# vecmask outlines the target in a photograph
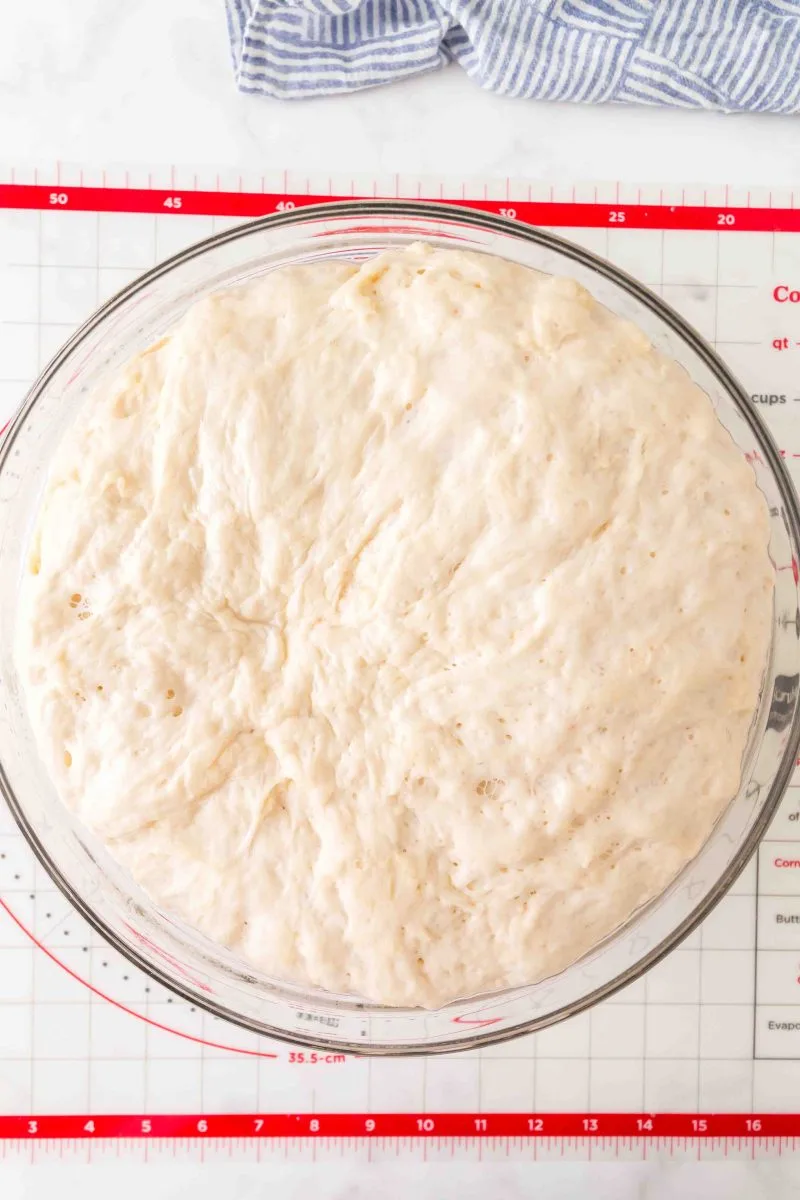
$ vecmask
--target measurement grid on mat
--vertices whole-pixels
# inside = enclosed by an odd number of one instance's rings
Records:
[[[483,1142],[483,1156],[520,1152],[584,1157],[636,1153],[635,1143],[699,1138],[712,1154],[741,1140],[792,1149],[800,1121],[787,1115],[800,1108],[800,788],[794,785],[758,856],[703,926],[648,975],[590,1012],[537,1035],[481,1051],[428,1059],[361,1059],[301,1051],[240,1031],[170,995],[105,945],[50,884],[3,808],[0,812],[0,1148],[45,1138],[108,1146],[133,1138],[198,1139],[209,1155],[218,1147],[307,1138],[324,1158],[327,1143],[369,1141],[375,1155],[386,1138],[426,1144],[426,1155],[460,1153],[452,1139]],[[800,480],[800,212],[789,193],[583,185],[575,190],[509,181],[292,178],[280,173],[243,179],[201,171],[90,171],[60,166],[38,172],[0,171],[0,428],[11,415],[38,371],[86,314],[141,272],[189,244],[257,214],[300,205],[314,198],[385,195],[458,200],[554,228],[617,264],[658,292],[718,347],[767,419],[796,482]]]

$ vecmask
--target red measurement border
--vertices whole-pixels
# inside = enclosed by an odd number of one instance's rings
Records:
[[[622,227],[631,229],[763,232],[800,232],[800,209],[761,207],[680,205],[496,200],[447,198],[447,203],[512,217],[529,224],[556,227]],[[4,184],[0,186],[0,209],[145,213],[251,218],[317,203],[360,198],[352,196],[163,189]],[[441,197],[421,197],[441,202]]]
[[[56,1115],[0,1116],[0,1141],[20,1140],[154,1138],[432,1138],[609,1138],[783,1138],[800,1136],[800,1114],[628,1114],[624,1113],[568,1114],[538,1113],[324,1114],[261,1114],[97,1115]]]

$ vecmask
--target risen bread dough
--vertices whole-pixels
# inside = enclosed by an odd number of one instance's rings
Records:
[[[356,266],[342,261],[284,270],[197,303],[169,336],[132,361],[114,383],[90,398],[57,456],[32,543],[17,649],[36,735],[62,798],[156,901],[272,975],[397,1005],[436,1006],[456,997],[536,980],[576,960],[667,884],[700,846],[739,785],[741,755],[757,700],[769,637],[773,582],[765,501],[706,396],[635,328],[605,310],[573,281],[544,276],[494,258],[414,246]]]

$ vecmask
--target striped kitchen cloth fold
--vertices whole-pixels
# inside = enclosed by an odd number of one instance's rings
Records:
[[[612,101],[740,111],[800,112],[800,0],[226,0],[229,32],[238,89],[285,99],[327,95],[370,87],[440,68],[455,60],[484,88],[510,97],[595,103]]]

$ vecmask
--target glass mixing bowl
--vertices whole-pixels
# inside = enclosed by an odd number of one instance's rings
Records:
[[[326,204],[274,215],[220,234],[181,253],[141,277],[90,318],[47,367],[18,412],[0,449],[0,787],[19,825],[43,866],[83,916],[125,956],[166,987],[217,1015],[263,1034],[326,1049],[389,1054],[461,1050],[531,1032],[585,1009],[635,979],[680,942],[720,899],[749,859],[775,811],[794,768],[799,738],[800,614],[798,575],[800,524],[797,501],[780,456],[745,393],[709,346],[657,297],[605,261],[546,232],[467,208],[411,202],[376,201]],[[160,909],[120,869],[101,846],[63,807],[37,754],[11,652],[21,571],[31,528],[54,449],[90,388],[166,331],[199,296],[288,265],[341,257],[361,261],[388,247],[421,240],[437,246],[487,252],[539,270],[576,277],[603,305],[637,323],[663,352],[677,360],[711,398],[719,417],[751,464],[771,511],[771,554],[777,570],[771,652],[743,763],[741,786],[698,855],[667,888],[588,955],[554,977],[534,985],[460,1001],[436,1012],[388,1008],[267,978]]]

